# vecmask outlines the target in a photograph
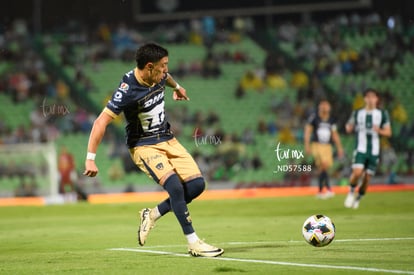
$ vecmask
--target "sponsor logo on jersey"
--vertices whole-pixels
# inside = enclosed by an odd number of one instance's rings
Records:
[[[122,100],[123,94],[121,92],[117,91],[114,95],[113,100],[116,102],[121,102]]]
[[[129,85],[127,83],[123,82],[122,82],[119,87],[118,90],[119,90],[126,93],[128,91],[129,87]]]
[[[164,98],[164,92],[161,93],[154,97],[149,99],[150,100],[145,101],[144,106],[144,108],[147,108],[154,104],[156,104],[156,103]]]
[[[164,168],[163,163],[158,163],[156,166],[156,167],[158,170],[162,170]]]

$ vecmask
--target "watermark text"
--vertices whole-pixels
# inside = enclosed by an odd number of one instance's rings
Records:
[[[41,106],[44,117],[52,116],[56,115],[58,116],[62,116],[66,115],[70,113],[69,109],[66,105],[60,104],[55,104],[47,105],[46,103],[46,99],[45,97]]]
[[[219,145],[222,143],[221,138],[220,136],[211,135],[207,135],[203,136],[199,130],[200,129],[196,128],[193,136],[196,147],[198,147],[201,145]]]

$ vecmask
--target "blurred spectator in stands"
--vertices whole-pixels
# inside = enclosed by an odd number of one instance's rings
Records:
[[[351,73],[355,71],[355,66],[354,64],[358,62],[358,53],[350,47],[345,45],[343,45],[340,50],[338,54],[338,58],[341,64],[341,69],[343,74],[347,74]]]
[[[273,111],[275,112],[279,121],[288,122],[290,122],[294,115],[294,108],[295,110],[294,104],[287,94],[285,95],[282,100],[277,104],[279,105],[274,106],[272,110]]]
[[[37,184],[34,177],[33,176],[31,177],[20,177],[20,181],[18,186],[16,187],[15,192],[15,196],[18,197],[30,197],[37,196]]]
[[[293,132],[291,127],[288,123],[284,123],[284,125],[282,126],[280,131],[279,131],[277,140],[283,144],[296,144],[296,138]]]
[[[290,83],[291,87],[300,90],[304,90],[308,89],[309,85],[309,78],[307,74],[302,70],[301,69],[298,69],[294,70]]]
[[[211,78],[209,77],[215,78],[219,77],[221,74],[221,70],[218,62],[214,57],[213,53],[210,50],[203,61],[202,66],[202,76],[206,78]]]
[[[278,134],[279,128],[276,122],[277,121],[271,120],[267,123],[267,131],[270,135],[274,135]]]
[[[112,33],[111,35],[111,30],[108,24],[103,22],[99,24],[97,29],[96,32],[98,40],[99,41],[101,41],[105,43],[110,43],[111,41]]]
[[[209,180],[212,178],[213,170],[212,168],[214,165],[210,159],[206,156],[198,151],[196,151],[192,153],[194,159],[198,165],[200,170],[207,180]]]
[[[398,158],[396,153],[394,149],[388,140],[382,138],[380,142],[381,142],[381,157],[380,155],[381,160],[380,164],[383,171],[388,178],[388,183],[390,184],[394,184],[399,182],[396,181],[398,181],[396,173],[396,169],[395,165],[397,164]]]
[[[278,90],[284,90],[288,86],[287,83],[286,79],[280,74],[276,73],[271,73],[273,74],[268,74],[266,75],[266,79],[265,81],[267,86],[273,89]]]
[[[47,124],[47,116],[45,116],[42,109],[38,107],[37,106],[30,114],[30,133],[31,139],[30,137],[31,142],[38,143],[42,143],[47,141],[46,132],[45,132]]]
[[[283,75],[286,67],[285,60],[283,56],[272,52],[268,52],[264,62],[264,78],[265,84],[269,87],[273,89],[283,89],[287,87],[287,82]]]
[[[233,53],[231,61],[232,60],[235,63],[247,63],[249,60],[249,56],[244,52],[240,50],[237,50]]]
[[[408,115],[406,110],[403,104],[398,100],[397,101],[391,111],[391,115],[392,121],[398,123],[399,125],[403,125],[407,123],[408,121]]]
[[[190,29],[189,42],[192,44],[201,46],[203,44],[202,29],[202,24],[200,19],[196,18],[195,18],[190,21]]]
[[[244,17],[236,16],[233,20],[233,29],[240,34],[249,33],[253,32],[255,27],[253,19],[250,17]]]
[[[206,119],[206,124],[209,126],[211,126],[215,124],[220,122],[220,118],[217,112],[211,109],[208,112]]]
[[[60,79],[59,78],[56,82],[56,90],[58,99],[62,100],[64,102],[69,99],[70,95],[70,89],[68,85],[62,80]]]
[[[357,110],[362,108],[366,105],[365,104],[364,98],[361,92],[358,92],[354,98],[353,100],[352,107],[353,110]]]
[[[265,59],[264,63],[265,75],[280,74],[282,74],[286,67],[285,60],[283,56],[279,54],[277,54],[273,52],[268,52]]]
[[[26,143],[30,142],[30,136],[24,125],[19,125],[13,132],[10,140],[12,144],[21,143]]]
[[[221,169],[216,171],[216,176],[215,174],[216,179],[221,180],[228,180],[234,175],[235,171],[235,166],[237,166],[244,155],[246,150],[245,145],[241,143],[238,139],[236,135],[226,134],[219,147],[218,145],[216,152],[218,156],[222,163]]]
[[[188,63],[186,63],[183,59],[179,59],[177,67],[174,70],[174,75],[180,78],[182,78],[186,76],[190,73],[190,69]]]
[[[17,103],[20,102],[26,101],[29,97],[30,93],[31,82],[25,73],[21,72],[15,72],[10,76],[9,81],[9,87],[11,90],[13,101]]]
[[[134,53],[137,47],[144,39],[140,33],[133,29],[129,29],[125,23],[120,23],[117,28],[112,35],[112,39],[114,47],[115,58],[119,58],[124,61],[128,61]]]
[[[258,75],[257,76],[253,70],[248,70],[242,77],[239,83],[240,88],[245,91],[251,91],[253,90],[261,92],[263,90],[264,86],[263,80]]]
[[[252,167],[254,170],[258,170],[262,168],[263,167],[263,163],[258,153],[256,153],[258,152],[254,153],[253,158],[252,156],[251,163]]]
[[[89,113],[84,109],[80,107],[78,107],[75,113],[73,120],[75,128],[75,131],[83,132],[84,133],[88,133],[92,127],[93,122],[95,118],[94,116]]]
[[[254,131],[250,127],[246,127],[243,131],[241,135],[241,142],[246,145],[254,145],[255,143],[255,135]]]
[[[298,29],[297,25],[292,23],[293,22],[288,22],[281,24],[278,29],[277,38],[281,40],[281,41],[285,41],[292,42],[298,35]]]
[[[236,98],[236,99],[240,99],[244,97],[246,93],[246,92],[242,85],[241,84],[240,82],[237,86],[235,91],[234,94]]]
[[[216,33],[216,21],[214,17],[212,16],[204,16],[202,19],[202,25],[203,35],[204,45],[205,45],[207,49],[211,49],[215,41]]]
[[[257,124],[257,132],[260,134],[264,134],[268,133],[268,130],[267,125],[264,119],[265,118],[260,118]]]

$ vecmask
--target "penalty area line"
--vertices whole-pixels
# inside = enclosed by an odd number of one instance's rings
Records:
[[[290,266],[312,268],[334,269],[341,270],[352,270],[357,271],[376,272],[398,274],[407,274],[414,275],[414,271],[394,270],[390,269],[370,268],[351,266],[332,265],[316,264],[310,264],[290,262],[286,262],[265,260],[250,259],[234,258],[222,257],[197,257],[200,259],[205,259],[223,261],[228,261],[250,263],[254,263],[275,265]],[[180,257],[190,257],[190,255],[188,254],[177,253],[164,251],[152,250],[141,249],[133,248],[111,248],[106,250],[115,251],[124,251],[142,253],[156,254],[163,255],[168,255]]]

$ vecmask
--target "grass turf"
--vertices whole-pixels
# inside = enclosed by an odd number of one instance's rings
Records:
[[[150,204],[135,204],[91,205],[84,203],[69,205],[34,207],[5,207],[0,210],[0,274],[221,274],[367,274],[374,273],[387,274],[386,270],[401,271],[405,274],[414,274],[414,209],[413,192],[390,192],[386,193],[369,193],[361,203],[360,210],[343,209],[344,195],[339,195],[329,200],[317,200],[313,196],[254,199],[195,201],[190,205],[193,222],[199,236],[208,242],[224,248],[225,252],[221,259],[209,259],[185,257],[186,251],[185,240],[172,212],[159,220],[144,247],[136,247],[137,211],[143,207],[154,206]],[[308,216],[319,213],[332,217],[337,229],[335,241],[327,247],[315,248],[304,242],[301,233],[301,226]],[[129,251],[114,251],[110,248],[125,248],[140,249],[140,253]],[[167,252],[172,254],[155,254],[141,250]],[[358,267],[354,271],[348,267]]]

